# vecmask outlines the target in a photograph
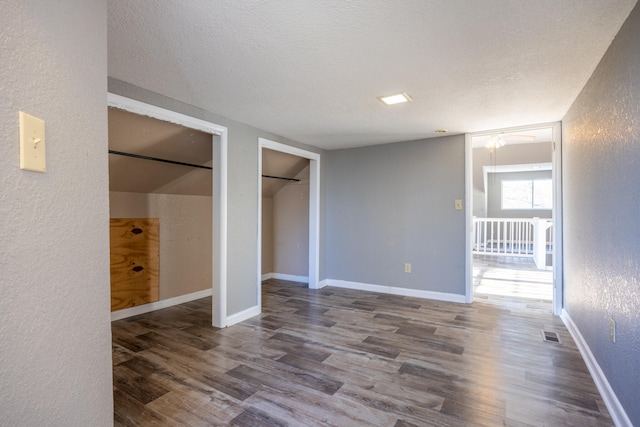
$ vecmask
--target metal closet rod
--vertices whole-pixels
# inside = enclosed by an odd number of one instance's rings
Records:
[[[130,153],[113,150],[108,150],[109,154],[113,154],[118,155],[135,158],[155,161],[178,165],[187,166],[205,169],[212,170],[212,167],[202,165],[194,164],[159,158],[137,154]],[[261,175],[265,178],[269,178],[300,182],[300,179],[281,177],[269,175]]]
[[[142,155],[130,153],[123,152],[114,150],[108,150],[109,154],[113,154],[118,155],[135,158],[155,161],[179,165],[192,167],[205,169],[212,170],[213,168],[209,166],[188,163],[165,159]]]
[[[263,178],[270,178],[284,180],[299,182],[300,182],[300,179],[291,178],[281,177],[269,175],[262,175]]]

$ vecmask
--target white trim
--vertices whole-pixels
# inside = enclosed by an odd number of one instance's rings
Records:
[[[309,284],[309,289],[319,289],[319,267],[320,249],[319,245],[320,235],[320,162],[321,158],[320,154],[259,137],[258,142],[258,206],[257,227],[258,231],[257,240],[257,295],[258,307],[262,307],[261,294],[261,283],[263,279],[261,261],[262,253],[262,150],[265,148],[305,158],[310,160],[310,183],[309,206],[309,274],[304,282]],[[285,280],[304,281],[299,279],[305,276],[290,276]]]
[[[610,415],[615,425],[619,427],[633,427],[632,423],[610,385],[606,377],[592,353],[586,341],[573,321],[567,311],[563,309],[560,317],[570,333],[578,348],[600,393]]]
[[[318,289],[325,288],[323,287],[329,286],[329,279],[325,279],[321,281],[320,281],[318,285]]]
[[[273,278],[273,273],[266,273],[261,275],[261,281],[269,280],[269,279]]]
[[[188,127],[219,136],[219,143],[215,144],[212,137],[213,151],[213,165],[214,169],[212,174],[213,188],[212,200],[213,206],[212,229],[212,244],[213,248],[212,270],[213,274],[212,287],[212,325],[218,327],[226,327],[227,297],[227,159],[228,131],[226,127],[122,96],[111,93],[107,93],[108,106]]]
[[[465,292],[466,302],[471,303],[473,299],[473,261],[471,244],[473,233],[473,169],[472,165],[473,149],[473,137],[491,135],[498,133],[511,133],[548,128],[552,128],[552,137],[556,147],[552,155],[552,176],[554,188],[553,224],[554,228],[553,274],[554,287],[553,308],[554,314],[559,315],[563,307],[562,236],[562,197],[561,190],[562,186],[561,155],[562,140],[561,135],[561,122],[556,122],[545,123],[471,133],[465,135],[465,200],[467,200],[466,215],[467,215],[465,239],[466,255],[466,270]]]
[[[469,134],[465,134],[465,231],[465,264],[466,268],[465,281],[465,303],[469,304],[473,302],[473,265],[472,244],[474,231],[473,214],[473,157],[472,136]]]
[[[553,196],[553,208],[552,212],[553,228],[553,243],[552,264],[554,293],[553,296],[553,313],[556,315],[561,315],[564,305],[563,258],[563,207],[562,184],[562,137],[561,122],[557,122],[552,127],[553,136],[552,170]]]
[[[237,313],[233,314],[227,317],[226,322],[226,326],[228,327],[241,322],[249,319],[253,317],[261,314],[261,306],[256,305]]]
[[[114,321],[146,313],[162,309],[181,304],[203,298],[208,297],[212,295],[212,288],[203,290],[167,299],[149,303],[112,312],[111,315],[111,321]]]
[[[291,281],[303,283],[309,283],[309,277],[305,276],[300,276],[288,274],[271,272],[265,275],[263,275],[263,277],[268,275],[270,280],[272,278],[274,279]],[[267,279],[262,279],[265,280]]]
[[[189,116],[159,107],[112,93],[108,93],[108,106],[119,109],[125,110],[129,112],[155,118],[164,121],[184,126],[216,135],[222,135],[228,128],[210,122]]]
[[[413,297],[426,299],[459,303],[466,303],[465,295],[454,294],[404,288],[355,282],[331,279],[327,279],[322,282],[327,282],[328,286],[350,289],[374,292],[396,295]]]

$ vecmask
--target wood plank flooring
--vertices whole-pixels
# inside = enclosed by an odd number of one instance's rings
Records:
[[[553,290],[553,270],[541,270],[536,267],[533,258],[481,255],[473,255],[473,275],[474,295],[475,301],[481,301],[507,308],[519,308],[529,310],[537,310],[552,313]]]
[[[222,330],[210,327],[211,299],[207,298],[113,323],[115,426],[500,426],[609,426],[613,424],[573,341],[559,319],[546,312],[502,307],[479,300],[467,305],[334,288],[308,290],[304,284],[274,280],[263,282],[263,315]],[[561,345],[542,342],[541,328],[556,331],[562,340]]]

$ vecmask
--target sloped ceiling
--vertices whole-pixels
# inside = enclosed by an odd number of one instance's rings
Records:
[[[212,166],[212,135],[171,123],[112,108],[108,108],[109,150],[204,166]],[[212,196],[212,171],[198,168],[124,156],[116,154],[109,154],[110,191]],[[268,149],[262,149],[262,162],[263,174],[283,178],[294,178],[309,164],[309,160],[289,154]],[[271,197],[287,184],[291,182],[284,179],[262,178],[263,196]]]
[[[262,149],[262,176],[267,175],[285,178],[295,178],[305,167],[309,165],[309,160],[289,154],[268,149]],[[268,178],[262,178],[262,193],[264,197],[273,197],[282,187],[291,182],[283,179]]]
[[[109,149],[122,152],[193,164],[208,166],[212,166],[212,135],[178,125],[116,109],[108,108]],[[109,171],[110,191],[212,196],[212,174],[211,170],[109,154]]]
[[[163,0],[108,0],[108,68],[109,76],[303,143],[327,149],[341,148],[434,137],[436,128],[446,128],[452,133],[472,132],[560,120],[585,84],[637,0],[481,0],[413,0],[391,1],[363,0],[294,0],[272,1],[242,0]],[[406,91],[414,101],[386,108],[375,96]]]

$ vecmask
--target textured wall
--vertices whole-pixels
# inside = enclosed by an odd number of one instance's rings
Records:
[[[464,199],[464,136],[447,137],[353,149],[330,151],[328,155],[327,192],[327,278],[371,284],[450,293],[463,295],[465,291],[465,227],[464,210],[454,211],[454,199]],[[404,273],[404,263],[412,263],[412,274]]]
[[[273,272],[278,273],[307,277],[309,270],[309,175],[309,165],[304,170],[294,177],[302,181],[292,182],[287,184],[273,196]]]
[[[3,1],[0,18],[0,232],[0,423],[4,426],[107,426],[113,423],[109,289],[107,133],[106,97],[107,60],[106,31],[107,12],[104,1],[53,1]],[[19,109],[46,121],[47,172],[43,174],[19,170],[18,119]]]
[[[636,6],[596,70],[563,120],[563,155],[565,271],[565,308],[578,327],[634,425],[640,425],[640,410],[638,388],[640,379],[640,240],[640,6]],[[614,345],[609,339],[609,316],[617,320],[617,341]]]
[[[258,138],[262,137],[317,153],[324,153],[320,149],[309,147],[231,120],[221,116],[124,82],[110,78],[108,84],[110,92],[215,123],[228,128],[228,243],[228,264],[227,269],[228,277],[227,294],[228,298],[227,313],[231,315],[257,305],[257,252],[258,186]],[[321,257],[320,278],[324,278],[325,266]],[[325,193],[321,194],[321,210],[324,205]]]
[[[212,198],[207,196],[110,192],[110,218],[141,218],[154,217],[160,219],[160,255],[159,298],[162,300],[211,288],[212,284]]]

